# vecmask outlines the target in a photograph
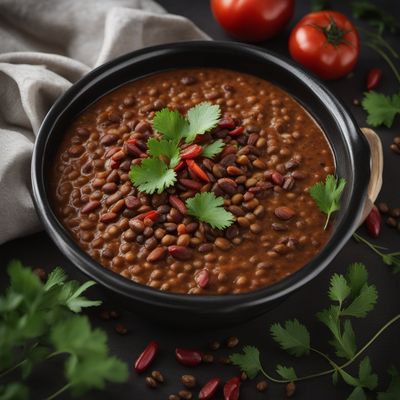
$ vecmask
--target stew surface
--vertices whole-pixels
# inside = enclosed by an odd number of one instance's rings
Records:
[[[248,292],[274,283],[288,276],[310,261],[329,239],[330,229],[324,230],[325,218],[308,193],[308,188],[335,171],[333,155],[321,128],[293,97],[274,85],[260,78],[230,70],[198,68],[166,71],[129,83],[106,95],[81,113],[67,130],[54,161],[54,168],[49,174],[49,190],[54,211],[79,246],[103,266],[135,282],[165,291],[193,294],[222,294]],[[155,112],[165,107],[186,113],[189,108],[204,101],[220,105],[222,113],[222,123],[204,136],[202,144],[220,137],[225,143],[224,150],[213,159],[198,157],[195,162],[208,175],[209,184],[185,167],[177,173],[177,184],[160,194],[149,195],[138,191],[132,184],[129,174],[131,167],[140,163],[146,152],[147,139],[155,135],[151,125]],[[183,201],[199,192],[210,191],[224,198],[224,208],[235,215],[235,223],[221,232],[187,214],[173,198]],[[238,127],[241,134],[231,134]]]

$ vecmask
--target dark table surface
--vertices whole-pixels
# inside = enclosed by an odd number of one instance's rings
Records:
[[[161,351],[153,368],[163,372],[167,381],[164,385],[153,391],[147,388],[143,378],[132,373],[128,383],[120,385],[109,385],[105,391],[88,393],[84,399],[166,399],[168,395],[182,389],[178,378],[184,373],[192,373],[203,383],[214,375],[226,380],[238,371],[235,367],[215,364],[200,367],[191,371],[177,364],[172,353],[176,346],[184,347],[205,348],[210,339],[223,339],[232,335],[239,336],[241,344],[254,344],[260,348],[265,368],[272,371],[277,363],[292,365],[303,375],[326,367],[324,363],[312,356],[299,360],[293,359],[277,348],[267,333],[271,323],[297,317],[311,329],[311,340],[317,346],[327,349],[328,333],[315,318],[315,313],[327,305],[326,291],[330,276],[335,272],[344,272],[348,264],[357,261],[365,263],[368,269],[371,281],[375,283],[380,294],[377,306],[366,320],[355,321],[358,345],[365,343],[379,327],[400,311],[400,276],[396,276],[366,247],[350,241],[326,270],[310,283],[266,315],[238,327],[218,330],[186,331],[184,320],[179,328],[168,328],[143,319],[124,309],[120,320],[128,327],[129,333],[122,337],[114,331],[116,321],[102,321],[95,310],[88,312],[93,324],[104,329],[108,333],[111,352],[127,362],[131,366],[136,356],[150,340],[160,340]],[[43,267],[48,270],[58,265],[66,269],[71,277],[82,281],[86,279],[61,253],[44,232],[10,242],[0,247],[0,284],[3,289],[6,283],[5,266],[10,259],[17,258],[34,267]],[[365,126],[365,115],[361,108],[353,105],[353,100],[360,98],[365,85],[365,74],[370,67],[381,67],[384,71],[382,89],[389,93],[394,91],[395,79],[387,67],[376,54],[364,48],[353,77],[327,83],[328,87],[349,107],[361,126]],[[382,140],[385,155],[384,182],[379,199],[388,202],[390,206],[400,205],[399,173],[400,169],[400,157],[388,149],[394,137],[400,134],[399,122],[389,130],[384,128],[376,130]],[[212,18],[208,0],[159,0],[161,4],[170,12],[188,17],[214,39],[230,40]],[[380,386],[385,388],[388,378],[385,372],[392,363],[400,367],[399,325],[396,325],[382,336],[367,352],[374,368],[380,376]],[[320,399],[331,400],[344,399],[349,395],[350,389],[341,382],[335,388],[328,376],[298,384],[296,400]],[[56,363],[40,367],[31,380],[34,399],[40,399],[62,385],[61,370],[56,369],[61,365]],[[244,383],[241,399],[284,399],[284,386],[272,384],[265,395],[256,392],[254,383]],[[400,248],[400,233],[385,226],[379,242],[393,251]],[[283,55],[287,55],[288,28],[281,36],[260,45]],[[91,291],[91,297],[103,299],[106,306],[112,308],[108,293],[98,286]],[[298,1],[292,24],[309,10],[309,1]],[[380,3],[399,16],[395,0]],[[333,2],[340,10],[342,1]]]

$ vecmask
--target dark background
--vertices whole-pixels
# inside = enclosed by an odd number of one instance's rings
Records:
[[[167,382],[154,391],[146,387],[143,377],[132,373],[128,383],[121,385],[109,385],[105,391],[88,393],[84,398],[100,400],[105,399],[167,399],[168,395],[182,389],[179,378],[183,373],[193,373],[201,384],[216,375],[226,380],[237,373],[237,368],[220,364],[204,365],[190,370],[177,364],[173,356],[174,347],[205,348],[209,340],[226,338],[232,335],[238,336],[241,344],[254,344],[261,350],[264,368],[272,373],[277,363],[295,366],[299,376],[327,368],[326,364],[313,356],[299,360],[289,357],[274,344],[269,336],[268,330],[272,323],[295,317],[308,326],[314,346],[330,352],[328,331],[315,319],[315,313],[328,305],[326,293],[330,276],[335,272],[344,272],[348,264],[357,261],[364,262],[368,269],[371,282],[375,283],[380,294],[377,306],[366,320],[354,321],[358,346],[362,346],[383,324],[400,311],[400,275],[396,276],[369,249],[351,240],[323,273],[268,314],[238,327],[219,330],[185,331],[185,320],[180,327],[169,328],[151,323],[123,309],[120,321],[103,321],[98,316],[98,309],[89,312],[93,325],[107,330],[111,352],[127,362],[131,371],[135,358],[150,340],[158,340],[161,345],[161,351],[153,367],[163,373]],[[55,266],[63,266],[71,277],[82,281],[86,279],[60,252],[46,233],[41,233],[10,242],[0,247],[0,284],[3,289],[7,282],[5,268],[10,258],[20,258],[25,264],[50,270]],[[353,99],[360,99],[365,86],[365,77],[369,68],[378,67],[383,68],[384,76],[380,89],[388,93],[394,93],[398,85],[389,69],[375,53],[364,47],[354,76],[326,84],[347,105],[358,121],[360,126],[366,126],[365,114],[361,108],[353,105]],[[385,155],[384,184],[379,199],[387,202],[393,207],[400,207],[400,156],[393,153],[389,148],[394,136],[400,136],[400,129],[398,121],[391,129],[382,128],[377,131],[382,140]],[[212,18],[208,0],[158,0],[169,12],[186,16],[213,38],[219,40],[230,40]],[[388,381],[386,370],[392,364],[400,366],[399,325],[395,325],[380,338],[367,352],[378,375],[381,389],[386,388]],[[320,399],[329,400],[345,399],[351,391],[343,382],[334,387],[329,376],[298,384],[295,399],[300,400]],[[56,363],[40,366],[31,379],[34,399],[41,399],[63,385],[61,364]],[[256,392],[254,382],[245,382],[242,389],[241,399],[284,399],[284,386],[272,384],[264,395]],[[400,251],[400,232],[385,226],[378,242],[392,250]],[[264,43],[260,46],[286,56],[289,27],[280,36]],[[309,1],[297,1],[296,10],[291,26],[309,11]],[[102,288],[96,287],[90,292],[91,298],[102,298],[106,307],[113,308],[108,295]],[[380,5],[399,17],[395,1],[379,1]],[[117,322],[122,322],[128,327],[129,333],[122,337],[114,331]],[[344,11],[349,15],[349,10],[340,1],[332,2],[336,9]],[[396,45],[396,37],[388,35],[391,42]],[[217,354],[228,354],[225,349]]]

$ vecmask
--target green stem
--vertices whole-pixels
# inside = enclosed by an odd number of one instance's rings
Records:
[[[72,384],[70,383],[67,384],[51,395],[46,398],[45,400],[51,400],[55,398],[64,392],[69,389]]]
[[[11,367],[0,373],[0,379],[2,378],[13,371],[17,369],[26,362],[26,359],[23,360]]]
[[[378,53],[387,63],[392,70],[395,76],[399,83],[400,83],[400,74],[396,67],[392,61],[386,53],[374,43],[366,43],[366,46],[369,47]]]
[[[353,233],[353,236],[356,240],[361,242],[368,246],[371,250],[382,257],[384,254],[378,250],[377,246],[375,246],[371,243],[365,239],[361,236],[356,233]]]
[[[366,35],[378,42],[389,51],[394,58],[400,58],[399,54],[381,35],[367,30],[360,27],[358,27],[358,30],[362,32]]]

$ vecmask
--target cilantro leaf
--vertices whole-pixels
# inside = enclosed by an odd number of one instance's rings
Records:
[[[329,342],[336,350],[336,356],[349,359],[355,355],[357,349],[356,342],[355,334],[350,321],[346,320],[344,324],[343,332],[339,338],[339,340],[333,340]]]
[[[165,108],[155,113],[153,120],[153,128],[157,131],[163,134],[165,138],[179,142],[182,137],[186,136],[189,126],[188,121],[177,111],[173,111]]]
[[[222,151],[225,145],[225,144],[222,139],[217,139],[217,140],[203,147],[203,150],[201,155],[204,157],[212,158],[214,157]]]
[[[214,228],[220,229],[224,229],[232,225],[235,219],[234,215],[223,208],[224,200],[222,197],[216,197],[213,192],[204,192],[202,193],[198,193],[193,197],[186,200],[186,204],[189,214],[195,217],[199,220],[207,223]]]
[[[154,157],[165,156],[169,159],[169,167],[172,168],[176,167],[180,160],[180,153],[178,145],[176,141],[167,140],[163,139],[159,141],[153,138],[152,138],[147,141],[148,151],[149,154]]]
[[[346,298],[350,295],[351,290],[347,283],[346,279],[343,275],[335,274],[331,277],[329,291],[328,293],[331,300],[339,302],[339,304],[342,304]]]
[[[297,319],[286,321],[284,327],[278,323],[272,325],[270,329],[271,334],[273,339],[280,345],[282,349],[286,350],[290,354],[299,357],[309,353],[310,349],[310,336],[308,331],[306,327],[300,323]]]
[[[166,164],[161,160],[157,158],[147,158],[142,161],[140,165],[133,166],[129,174],[129,176],[134,186],[136,187],[141,191],[152,195],[154,192],[161,193],[168,187],[172,186],[176,180],[176,174],[173,170],[168,168]]]
[[[359,369],[359,380],[360,386],[361,386],[368,389],[372,391],[373,390],[377,387],[378,383],[378,376],[374,373],[372,372],[372,368],[369,357],[367,356],[360,362]]]
[[[29,398],[29,393],[28,389],[24,384],[17,382],[12,382],[5,385],[0,386],[0,400],[28,400]]]
[[[243,354],[237,353],[232,354],[229,358],[231,362],[235,365],[239,366],[240,370],[246,373],[247,377],[251,379],[255,378],[262,368],[261,366],[260,359],[259,351],[256,347],[252,346],[244,346],[243,349]]]
[[[355,387],[355,388],[347,399],[348,400],[367,400],[367,396],[366,396],[364,391],[362,387],[359,386]]]
[[[57,267],[52,271],[49,274],[46,282],[44,286],[44,291],[48,291],[54,287],[54,286],[58,286],[64,284],[65,280],[66,282],[67,277],[65,273],[61,268]]]
[[[358,296],[362,288],[367,281],[368,277],[368,273],[366,269],[364,264],[360,263],[354,263],[349,265],[346,276],[346,280],[350,287],[352,296]]]
[[[189,128],[185,136],[186,143],[190,143],[194,140],[197,135],[203,134],[214,128],[217,124],[220,118],[221,112],[219,105],[213,105],[208,102],[203,102],[189,109],[187,113],[187,118],[189,122]]]
[[[377,396],[378,400],[398,400],[400,397],[400,376],[399,372],[396,368],[392,367],[388,371],[391,378],[390,384],[385,392],[379,392]]]
[[[338,179],[332,175],[328,175],[326,178],[325,185],[323,182],[319,182],[312,186],[309,190],[310,195],[316,202],[320,210],[327,215],[326,224],[325,222],[324,230],[327,227],[331,214],[341,208],[339,202],[346,183],[345,179],[343,178]]]
[[[297,375],[293,367],[288,367],[280,365],[277,365],[276,370],[276,371],[282,378],[290,381],[294,381],[297,379]]]
[[[361,318],[365,317],[369,311],[373,309],[376,303],[378,297],[376,287],[373,285],[364,284],[358,296],[354,298],[354,299],[341,313],[342,316],[351,316]]]
[[[395,94],[391,96],[385,96],[384,94],[373,91],[365,93],[362,103],[363,109],[368,112],[367,122],[372,126],[376,127],[382,124],[389,128],[392,126],[396,115],[400,113],[400,93]]]

